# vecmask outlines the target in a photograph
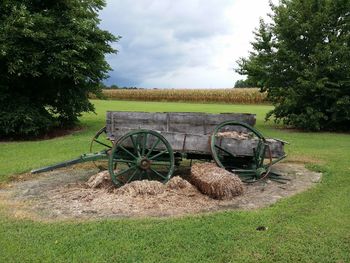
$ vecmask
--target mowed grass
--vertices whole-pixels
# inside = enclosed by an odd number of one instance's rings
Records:
[[[263,123],[264,115],[272,106],[166,103],[114,101],[93,101],[96,106],[97,114],[86,114],[81,119],[85,130],[72,135],[45,141],[0,143],[0,177],[2,181],[8,180],[9,175],[24,172],[36,167],[71,158],[88,151],[88,142],[90,138],[99,127],[104,125],[106,110],[150,111],[247,112],[256,113],[258,118],[257,127],[268,137],[276,137],[292,142],[286,149],[289,154],[288,159],[306,163],[312,169],[321,170],[324,174],[323,181],[311,190],[283,200],[267,208],[254,211],[230,211],[201,215],[167,219],[115,219],[95,221],[39,222],[10,218],[0,208],[0,262],[183,262],[350,262],[350,135],[330,133],[305,133],[275,129],[272,123]],[[268,226],[268,231],[256,231],[256,226]]]

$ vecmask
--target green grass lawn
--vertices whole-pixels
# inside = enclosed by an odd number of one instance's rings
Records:
[[[95,101],[97,115],[87,114],[80,118],[85,130],[69,136],[43,141],[0,143],[0,181],[5,182],[12,176],[34,168],[75,157],[84,152],[88,152],[90,138],[104,123],[106,110],[145,111],[199,111],[216,113],[221,112],[249,112],[257,114],[257,127],[268,137],[277,137],[291,142],[286,148],[289,155],[288,159],[304,162],[310,167],[324,172],[323,180],[317,187],[296,196],[285,199],[267,208],[256,211],[234,211],[167,219],[122,219],[80,222],[43,223],[10,218],[0,209],[0,262],[75,262],[114,262],[249,262],[350,262],[350,135],[330,133],[306,133],[274,129],[272,123],[263,123],[264,116],[271,106],[168,103],[111,101]],[[268,231],[256,231],[256,227],[261,225],[268,226]]]

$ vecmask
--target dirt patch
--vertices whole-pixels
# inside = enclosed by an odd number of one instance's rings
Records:
[[[284,184],[268,180],[242,186],[244,190],[242,195],[229,200],[219,200],[213,199],[203,194],[194,186],[187,181],[177,176],[165,185],[147,181],[135,182],[118,189],[106,185],[106,177],[102,176],[102,188],[87,185],[88,180],[97,173],[96,169],[63,169],[47,173],[33,179],[14,183],[0,190],[0,203],[12,216],[44,220],[57,220],[78,218],[83,219],[91,219],[121,217],[143,217],[147,216],[156,217],[174,216],[229,209],[255,209],[267,206],[282,198],[304,191],[320,181],[321,174],[307,170],[303,165],[299,164],[282,163],[275,166],[275,170],[291,180]],[[141,184],[148,184],[148,190]]]

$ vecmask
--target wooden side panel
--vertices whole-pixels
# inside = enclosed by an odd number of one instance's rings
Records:
[[[166,131],[168,127],[168,118],[167,113],[159,113],[137,112],[107,112],[106,127],[107,125],[107,133],[109,137],[114,137],[117,130],[125,128],[137,130],[135,129],[147,129],[157,131]]]
[[[117,112],[109,111],[107,113],[106,122],[108,134],[112,135],[116,130],[124,128],[137,129],[148,129],[158,131],[176,132],[190,134],[210,134],[218,124],[224,121],[232,120],[233,121],[240,121],[248,124],[252,126],[255,125],[256,118],[254,114],[228,113],[217,114],[197,113],[170,112],[168,113],[130,112]],[[236,127],[235,130],[242,131],[242,127]]]
[[[237,156],[254,156],[254,154],[253,149],[257,147],[258,143],[258,140],[256,139],[241,140],[237,139],[229,138],[223,138],[221,143],[221,147],[224,149]],[[268,139],[267,142],[269,144],[273,158],[281,157],[285,154],[284,152],[283,143],[272,139]],[[269,157],[269,155],[266,151],[265,157]]]
[[[161,134],[167,139],[173,148],[174,151],[188,153],[188,152],[192,152],[208,154],[210,153],[210,137],[209,135],[193,134],[175,133],[171,132],[162,132]]]
[[[162,131],[161,133],[170,144],[175,152],[193,153],[206,154],[211,154],[210,143],[210,135],[177,133],[171,132]],[[258,141],[257,139],[241,140],[230,138],[223,138],[221,142],[221,147],[227,150],[237,156],[253,156],[253,148],[257,148]],[[273,158],[279,157],[284,155],[283,143],[279,141],[271,139],[266,140],[270,145]],[[119,138],[132,130],[133,129],[119,129],[114,132],[114,138]],[[149,139],[147,143],[147,147],[151,148],[155,140]],[[131,141],[129,141],[128,146],[132,147]],[[157,147],[158,151],[164,148]],[[265,155],[268,157],[268,154]]]
[[[243,113],[222,113],[218,114],[208,114],[207,116],[207,120],[208,124],[215,125],[217,125],[225,121],[231,120],[236,121],[240,121],[249,124],[250,126],[254,126],[256,122],[256,116],[255,114]]]
[[[166,131],[172,132],[176,132],[192,134],[206,134],[206,126],[205,128],[207,114],[201,113],[168,113],[169,119],[169,129]]]

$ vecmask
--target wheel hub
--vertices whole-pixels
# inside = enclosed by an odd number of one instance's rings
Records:
[[[146,170],[148,170],[149,169],[151,165],[151,161],[146,158],[140,158],[137,160],[137,164],[141,169]]]

